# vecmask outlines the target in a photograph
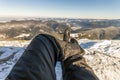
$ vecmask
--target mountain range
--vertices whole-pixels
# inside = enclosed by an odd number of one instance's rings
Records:
[[[42,18],[43,19],[36,18],[38,19],[24,20],[13,20],[5,22],[0,22],[0,40],[9,39],[23,39],[27,40],[31,39],[38,34],[44,34],[42,33],[49,34],[53,35],[59,38],[61,38],[62,35],[64,31],[67,27],[71,27],[71,33],[76,35],[72,37],[74,37],[78,39],[86,39],[84,38],[91,39],[120,39],[120,20],[118,19],[113,20],[101,19],[72,19],[62,18],[64,19],[58,18],[50,18],[46,19]]]

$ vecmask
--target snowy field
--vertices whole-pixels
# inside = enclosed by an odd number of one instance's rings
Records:
[[[79,40],[79,42],[82,48],[84,48],[86,52],[84,57],[85,57],[88,64],[92,67],[96,74],[99,78],[101,80],[119,80],[120,78],[120,41],[106,40],[91,40],[93,41],[89,40]],[[21,41],[0,41],[0,80],[4,80],[7,76],[14,65],[20,57],[24,51],[27,45],[28,45],[30,41],[23,41],[19,40]],[[56,67],[57,79],[57,80],[61,80],[62,79],[61,75],[62,77],[62,72],[60,62],[58,62]]]

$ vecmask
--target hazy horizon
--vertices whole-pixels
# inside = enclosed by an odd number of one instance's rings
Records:
[[[0,17],[38,17],[61,18],[77,18],[94,19],[120,19],[120,4],[120,0],[0,0]]]

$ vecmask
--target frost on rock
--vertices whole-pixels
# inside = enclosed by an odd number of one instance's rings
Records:
[[[95,41],[85,40],[81,40],[79,41],[82,47],[85,48],[86,54],[83,56],[86,58],[86,62],[92,67],[95,73],[99,78],[101,80],[119,80],[120,78],[120,52],[119,54],[120,50],[120,41],[111,41],[113,40],[109,41],[107,40],[99,41]]]

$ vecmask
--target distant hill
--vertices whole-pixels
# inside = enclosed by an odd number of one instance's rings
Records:
[[[9,39],[23,39],[27,40],[31,39],[35,36],[39,34],[45,33],[46,34],[50,34],[55,36],[59,38],[61,37],[63,32],[64,32],[65,28],[69,27],[67,26],[71,27],[71,30],[72,34],[76,34],[78,36],[73,36],[76,37],[78,39],[86,38],[91,39],[120,39],[120,20],[106,20],[90,19],[61,19],[57,18],[59,19],[48,19],[32,20],[23,20],[19,21],[13,20],[9,22],[0,23],[0,40]]]
[[[100,19],[84,19],[86,20],[82,19],[84,20],[73,20],[69,22],[74,26],[79,26],[83,28],[104,28],[112,26],[116,27],[120,27],[120,20],[118,19],[112,20],[102,19],[98,20]]]
[[[44,21],[46,22],[31,20],[25,20],[21,21],[13,21],[4,23],[0,23],[0,39],[30,39],[37,35],[38,34],[44,33],[47,34],[53,34],[53,35],[55,34],[62,33],[67,26],[66,24],[62,23],[58,23],[55,21]]]
[[[86,29],[82,29],[77,31],[77,33],[73,33],[76,35],[76,38],[80,39],[84,38],[85,40],[85,38],[94,40],[95,39],[104,40],[102,39],[107,39],[111,40],[112,39],[117,39],[115,40],[120,39],[120,27],[108,27],[106,28],[100,28]]]

